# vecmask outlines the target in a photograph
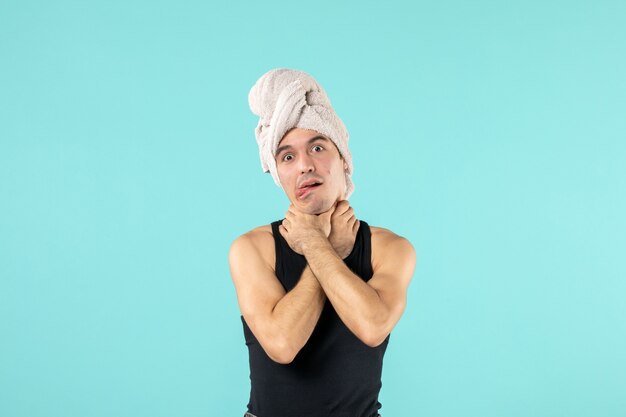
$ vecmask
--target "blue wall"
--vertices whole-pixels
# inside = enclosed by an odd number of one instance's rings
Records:
[[[248,108],[247,92],[259,76],[274,66],[307,70],[323,85],[350,132],[356,190],[351,200],[358,217],[409,238],[417,250],[418,260],[405,315],[393,332],[385,363],[381,399],[383,416],[469,417],[626,416],[626,267],[624,261],[626,220],[626,3],[617,1],[421,2],[295,2],[55,1],[1,1],[0,6],[0,417],[159,417],[242,416],[249,391],[246,349],[226,256],[231,242],[249,229],[282,218],[289,203],[269,175],[262,173],[253,132],[257,121]]]

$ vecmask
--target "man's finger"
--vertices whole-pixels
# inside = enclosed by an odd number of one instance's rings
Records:
[[[344,216],[348,216],[349,217],[354,215],[354,211],[352,207],[348,207],[343,214]]]
[[[350,206],[348,200],[342,200],[337,203],[337,207],[336,210],[339,214],[343,214],[344,212],[350,208]]]

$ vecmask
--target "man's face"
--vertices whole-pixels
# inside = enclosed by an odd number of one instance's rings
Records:
[[[345,174],[346,164],[332,141],[313,130],[294,128],[285,135],[280,142],[275,156],[277,169],[281,184],[287,196],[294,206],[301,211],[308,214],[318,214],[329,210],[335,202],[344,198],[346,189]]]

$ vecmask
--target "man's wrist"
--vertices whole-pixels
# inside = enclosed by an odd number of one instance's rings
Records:
[[[315,232],[303,243],[302,248],[305,257],[308,252],[317,250],[326,245],[330,245],[328,238],[324,234],[320,232]]]

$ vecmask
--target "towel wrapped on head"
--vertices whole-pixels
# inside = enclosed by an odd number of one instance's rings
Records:
[[[346,183],[346,199],[352,194],[354,187],[351,178],[353,168],[351,156],[348,146],[349,135],[347,130],[340,118],[336,115],[324,90],[311,76],[304,72],[291,69],[280,68],[271,70],[260,77],[250,91],[248,98],[250,107],[253,113],[259,116],[259,122],[255,130],[255,134],[259,149],[262,169],[266,172],[270,172],[276,184],[282,187],[277,171],[275,153],[282,138],[291,129],[296,127],[316,131],[333,141],[348,167],[345,173]]]

